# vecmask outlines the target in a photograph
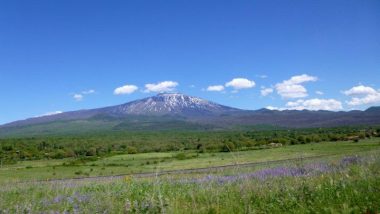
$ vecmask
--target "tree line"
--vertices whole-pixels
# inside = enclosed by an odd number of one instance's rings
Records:
[[[84,135],[62,136],[47,136],[23,138],[10,138],[0,139],[0,158],[3,164],[11,164],[21,160],[55,159],[72,158],[95,157],[101,157],[116,154],[130,154],[152,152],[159,152],[189,150],[195,150],[199,152],[228,152],[236,150],[243,150],[267,148],[272,146],[293,145],[297,144],[316,143],[326,141],[349,141],[358,142],[362,139],[374,137],[380,137],[380,127],[340,127],[338,128],[287,129],[267,130],[221,131],[176,131],[146,132],[142,131],[138,132],[109,132]]]

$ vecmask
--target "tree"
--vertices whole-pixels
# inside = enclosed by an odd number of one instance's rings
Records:
[[[96,149],[92,147],[93,148],[89,148],[86,152],[86,156],[95,156],[97,152],[96,153]]]
[[[129,146],[127,149],[127,153],[130,154],[137,154],[138,152],[137,148],[132,146]]]
[[[231,152],[235,150],[235,146],[232,142],[228,142],[224,144],[221,150],[223,152]]]

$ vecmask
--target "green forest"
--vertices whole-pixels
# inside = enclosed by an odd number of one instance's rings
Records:
[[[380,126],[373,127],[350,127],[328,128],[294,129],[280,129],[270,130],[254,129],[246,131],[153,131],[149,132],[145,131],[120,131],[74,135],[67,135],[13,138],[6,138],[0,139],[0,158],[2,164],[12,164],[22,160],[58,159],[69,158],[73,158],[86,160],[92,157],[103,157],[118,154],[131,154],[153,152],[159,152],[193,150],[200,153],[207,152],[224,152],[248,150],[262,149],[287,145],[314,143],[329,141],[349,141],[358,142],[362,139],[380,136]]]

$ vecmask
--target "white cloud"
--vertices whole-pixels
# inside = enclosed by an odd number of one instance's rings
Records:
[[[76,101],[82,101],[84,97],[82,94],[74,94],[73,97]]]
[[[368,95],[362,98],[354,97],[349,101],[347,101],[348,104],[354,106],[360,105],[373,104],[380,103],[380,93],[376,93],[378,94],[374,94]]]
[[[48,112],[41,115],[35,116],[35,118],[38,117],[50,116],[63,113],[63,111],[54,111],[52,112]]]
[[[274,90],[271,88],[262,88],[261,90],[261,94],[262,96],[266,96],[272,93],[273,93]]]
[[[280,108],[279,107],[267,106],[266,108],[270,110],[277,110],[281,111],[286,110],[304,110],[319,111],[317,110],[335,111],[342,110],[343,108],[342,104],[340,101],[333,99],[310,99],[306,100],[300,99],[296,101],[291,101],[286,103],[286,107]]]
[[[307,91],[305,87],[301,85],[288,85],[281,83],[276,85],[276,89],[278,94],[283,98],[300,98],[308,96]]]
[[[95,90],[91,89],[90,90],[86,90],[81,92],[72,94],[73,98],[77,101],[82,101],[84,99],[85,95],[94,94],[95,92]]]
[[[266,109],[271,110],[281,110],[279,111],[283,110],[285,110],[277,107],[269,106],[267,106]]]
[[[210,91],[218,91],[219,92],[224,90],[224,86],[222,85],[214,85],[210,86],[207,86],[209,87],[205,90]]]
[[[178,85],[178,83],[173,81],[165,81],[155,84],[146,84],[145,87],[146,89],[143,91],[147,93],[154,92],[167,92],[174,91],[175,89]]]
[[[300,84],[306,82],[313,81],[317,81],[318,79],[317,77],[306,75],[308,74],[304,74],[300,75],[291,77],[291,79],[283,81],[286,82],[288,84]]]
[[[84,91],[80,94],[88,95],[86,94],[91,94],[95,93],[95,90],[91,89],[90,90]]]
[[[343,92],[345,95],[350,96],[356,96],[363,95],[374,94],[379,93],[376,90],[370,87],[361,85],[359,85],[354,87],[353,87],[350,89]]]
[[[64,112],[62,111],[55,111],[53,112],[49,112],[44,114],[45,116],[47,115],[51,115],[60,114]]]
[[[255,82],[251,80],[249,80],[245,78],[235,78],[225,84],[226,87],[231,87],[235,89],[233,90],[237,90],[251,88],[255,86]]]
[[[377,91],[371,87],[367,86],[360,85],[356,86],[355,86],[350,89],[343,92],[346,95],[351,97],[351,100],[347,101],[346,100],[347,104],[353,106],[371,104],[380,103],[380,90]]]
[[[303,100],[301,99],[293,102],[288,102],[286,105],[286,109],[293,110],[302,110],[306,109],[307,110],[311,110],[315,111],[320,110],[335,111],[344,109],[341,102],[334,99],[313,99]]]
[[[138,87],[134,85],[125,85],[120,87],[119,87],[114,90],[114,94],[117,95],[129,94],[134,93],[137,89],[138,91]]]
[[[321,91],[316,91],[315,93],[318,95],[322,95],[325,94]]]
[[[258,77],[264,79],[268,78],[268,76],[266,75],[255,75]]]
[[[307,97],[308,95],[306,88],[302,85],[300,84],[312,81],[317,81],[318,79],[317,77],[306,75],[308,74],[301,74],[303,75],[294,76],[289,79],[275,85],[278,94],[283,98],[288,98],[286,99],[293,98],[300,98]]]

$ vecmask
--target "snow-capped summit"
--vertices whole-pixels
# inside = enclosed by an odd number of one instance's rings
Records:
[[[160,93],[155,96],[149,97],[119,105],[101,108],[68,112],[64,112],[59,114],[49,115],[44,115],[40,117],[32,118],[20,121],[16,121],[5,125],[6,126],[18,126],[45,123],[55,121],[88,120],[86,119],[101,117],[110,117],[117,119],[127,118],[134,115],[149,116],[178,116],[188,118],[199,118],[211,116],[217,116],[222,114],[241,110],[221,105],[196,97],[189,96],[179,93]]]
[[[365,111],[334,112],[328,111],[309,111],[305,110],[301,111],[294,110],[288,111],[274,111],[267,109],[262,109],[254,111],[237,109],[225,106],[199,98],[178,93],[161,93],[154,96],[145,98],[120,105],[100,108],[67,112],[53,112],[56,114],[49,114],[10,123],[0,126],[0,135],[6,136],[10,135],[12,130],[16,133],[30,133],[34,134],[36,130],[41,130],[40,133],[64,133],[68,130],[74,133],[90,130],[148,130],[175,129],[177,125],[191,129],[195,129],[202,127],[206,129],[213,128],[219,129],[239,127],[247,127],[255,125],[271,125],[281,127],[324,127],[350,124],[355,125],[362,125],[379,124],[380,118],[380,107],[372,107]],[[78,124],[84,125],[84,130],[78,129]],[[34,125],[38,125],[37,129]]]
[[[124,114],[147,115],[162,115],[173,114],[186,116],[191,115],[219,114],[228,111],[236,110],[236,109],[218,104],[196,97],[189,96],[179,93],[160,93],[155,96],[149,97],[144,99],[138,100],[114,107],[110,110],[115,114]]]

